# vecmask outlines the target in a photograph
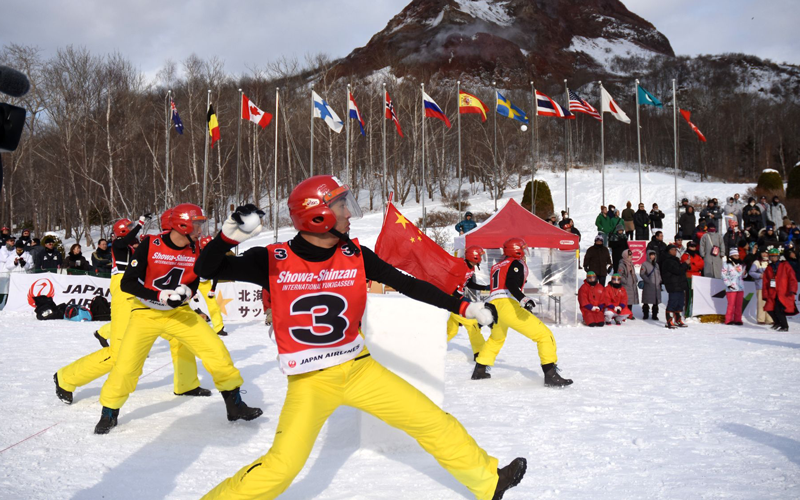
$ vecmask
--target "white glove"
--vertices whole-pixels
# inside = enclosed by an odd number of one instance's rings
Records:
[[[600,311],[600,308],[597,306],[593,306],[591,310],[595,312]]]
[[[477,320],[480,325],[485,326],[492,325],[495,321],[495,314],[492,310],[494,306],[480,302],[473,303],[471,303],[466,307],[464,318]]]
[[[260,233],[262,229],[261,219],[266,213],[251,204],[238,207],[224,222],[222,226],[222,233],[227,240],[241,243]]]
[[[159,292],[159,302],[173,308],[178,307],[186,302],[191,298],[192,294],[191,288],[185,285],[181,284],[174,290],[163,290]]]
[[[622,309],[618,306],[614,308],[614,310],[616,313],[620,313]]]
[[[207,293],[207,297],[210,299],[211,299],[215,298],[216,294],[215,290],[211,290]]]
[[[536,305],[535,301],[531,298],[526,296],[520,301],[520,305],[529,312],[533,313],[532,312]]]

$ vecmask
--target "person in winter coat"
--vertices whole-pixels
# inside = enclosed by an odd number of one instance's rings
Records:
[[[15,244],[15,253],[7,258],[5,265],[2,271],[13,273],[27,272],[33,268],[33,260],[29,253],[25,251],[25,245],[23,241],[19,240]]]
[[[752,263],[749,268],[748,275],[754,281],[757,293],[757,320],[758,324],[773,324],[772,318],[764,311],[763,286],[763,274],[769,262],[768,257],[768,251],[764,249],[759,252],[759,258]]]
[[[105,238],[98,241],[98,247],[92,254],[92,265],[97,271],[102,272],[110,273],[112,268],[112,260],[111,249],[108,248],[108,242]]]
[[[632,313],[627,305],[628,299],[626,291],[621,282],[621,277],[617,274],[612,275],[610,284],[605,288],[603,301],[605,305],[605,324],[611,324],[612,320],[617,325],[621,325],[629,318],[633,317]]]
[[[25,245],[23,246],[27,247],[31,246],[32,241],[30,229],[23,229],[19,238],[18,241],[20,241]]]
[[[697,222],[694,207],[688,205],[685,212],[679,217],[679,225],[680,233],[684,239],[691,239],[694,235]]]
[[[474,229],[477,225],[475,221],[473,221],[473,214],[469,211],[465,213],[465,219],[456,224],[455,228],[459,235],[462,235]]]
[[[729,227],[723,238],[723,242],[726,249],[727,249],[729,253],[731,248],[741,249],[745,249],[748,245],[747,241],[743,233],[739,230],[737,222],[733,219],[729,219]]]
[[[648,244],[646,248],[647,251],[653,250],[656,252],[657,260],[660,264],[663,252],[666,250],[667,246],[663,239],[664,239],[662,231],[656,231],[653,236],[651,240]]]
[[[789,241],[791,233],[793,229],[793,223],[788,217],[784,217],[782,221],[782,225],[778,228],[778,234],[780,241]]]
[[[679,327],[686,327],[681,318],[681,313],[684,307],[685,294],[688,288],[685,274],[689,269],[688,264],[680,262],[676,256],[677,250],[674,246],[669,245],[660,265],[661,274],[665,289],[668,293],[668,301],[666,309],[666,327],[672,329]]]
[[[728,216],[735,218],[738,223],[741,219],[742,212],[741,208],[735,201],[734,197],[729,197],[726,203],[722,209],[723,215]]]
[[[738,248],[734,247],[729,250],[728,259],[722,270],[722,278],[726,288],[727,312],[726,310],[725,324],[730,325],[742,325],[742,306],[744,290],[744,283],[743,279],[744,269],[742,264],[739,259],[739,253]]]
[[[698,246],[701,239],[707,233],[708,229],[708,223],[704,217],[699,218],[698,223],[695,229],[695,233],[692,239]]]
[[[4,226],[0,231],[0,244],[5,244],[5,243],[11,236],[11,232],[9,227]]]
[[[759,207],[753,198],[750,198],[750,202],[744,207],[742,214],[742,224],[745,230],[756,233],[757,234],[764,226],[764,217]]]
[[[622,218],[626,235],[629,240],[634,240],[634,233],[635,229],[634,218],[635,213],[633,209],[630,200],[626,204],[626,208],[622,211],[621,218]]]
[[[701,238],[699,248],[700,254],[704,261],[705,266],[703,272],[703,276],[719,279],[721,278],[722,264],[722,259],[726,251],[722,235],[716,232],[716,227],[709,223],[709,231]]]
[[[632,306],[640,303],[639,298],[638,280],[632,258],[632,251],[627,249],[623,254],[618,270],[618,274],[620,275],[622,284],[626,292],[628,300],[627,303],[628,309],[632,311]],[[635,318],[632,313],[630,319],[634,320]]]
[[[777,226],[779,224],[783,221],[784,217],[787,217],[787,212],[785,206],[781,203],[778,196],[774,196],[771,203],[768,207],[766,211],[767,225],[771,222],[773,226]]]
[[[614,221],[616,218],[615,214],[610,213],[606,206],[601,206],[601,211],[596,218],[595,223],[598,232],[605,235],[604,241],[607,241],[608,236],[614,232],[617,224]]]
[[[683,244],[683,239],[680,234],[676,234],[673,239],[673,242],[669,244],[671,244],[677,248],[677,258],[681,259],[686,250]]]
[[[700,213],[700,217],[705,218],[710,227],[712,223],[719,228],[719,223],[721,219],[722,215],[720,209],[716,204],[716,202],[712,199],[707,201],[707,205]]]
[[[798,261],[797,250],[796,248],[786,248],[785,246],[784,251],[785,259],[795,273],[795,277],[800,281],[800,261]]]
[[[0,269],[4,269],[7,261],[10,258],[15,254],[15,247],[16,241],[15,237],[11,236],[6,239],[4,243],[0,249]]]
[[[565,218],[560,224],[564,224],[560,227],[565,231],[571,233],[577,236],[579,243],[581,238],[581,234],[579,230],[574,226],[574,221],[570,218]]]
[[[69,270],[91,271],[91,268],[86,258],[82,254],[81,247],[77,242],[70,247],[69,253],[64,260],[64,267]]]
[[[34,269],[49,270],[53,271],[62,267],[63,261],[63,257],[60,251],[55,248],[55,239],[47,236],[42,239],[43,247],[44,249],[35,256],[34,261]]]
[[[651,210],[649,214],[649,218],[651,222],[651,227],[654,229],[663,229],[663,220],[665,216],[663,212],[658,208],[658,204],[654,203]]]
[[[579,288],[578,295],[579,304],[584,324],[591,327],[604,327],[604,312],[605,306],[603,301],[604,297],[605,287],[599,283],[596,274],[590,270],[586,275],[583,285]]]
[[[687,278],[691,278],[693,276],[701,276],[705,265],[702,257],[698,251],[697,244],[691,241],[687,245],[686,251],[679,260],[683,263],[687,263],[689,267],[686,274]]]
[[[662,282],[660,270],[656,259],[657,255],[654,249],[647,252],[647,259],[642,265],[639,273],[643,283],[642,295],[641,300],[642,304],[643,318],[645,320],[649,319],[650,309],[652,305],[652,319],[658,322],[658,315],[661,296],[661,288]]]
[[[644,204],[640,203],[637,210],[634,215],[633,219],[635,231],[635,239],[641,241],[647,241],[650,237],[650,219],[647,212],[644,208]]]
[[[614,270],[618,269],[619,263],[622,257],[624,251],[628,250],[629,247],[627,237],[625,233],[623,224],[621,223],[617,225],[616,232],[609,237],[609,248],[611,249],[612,259],[612,269]]]
[[[800,246],[800,228],[793,227],[788,234],[786,241],[787,243],[790,242],[796,247]]]
[[[583,266],[586,271],[595,273],[597,279],[601,286],[605,285],[608,270],[612,263],[611,257],[609,253],[609,249],[604,245],[604,238],[599,234],[595,239],[594,245],[588,248],[585,255]]]
[[[765,304],[764,308],[774,321],[773,329],[783,332],[788,331],[788,324],[786,316],[797,314],[795,299],[797,292],[797,280],[795,274],[787,262],[780,262],[780,249],[772,247],[769,251],[769,263],[763,275],[763,286],[762,291]]]
[[[759,233],[759,237],[756,244],[761,249],[772,247],[780,247],[780,240],[777,234],[775,233],[774,228],[771,224],[768,224],[764,230]]]

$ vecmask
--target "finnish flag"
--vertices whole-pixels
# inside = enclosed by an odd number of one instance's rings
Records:
[[[343,122],[335,112],[328,104],[325,100],[320,97],[316,92],[312,90],[312,97],[314,108],[314,117],[323,119],[328,126],[336,133],[341,133],[344,126]]]

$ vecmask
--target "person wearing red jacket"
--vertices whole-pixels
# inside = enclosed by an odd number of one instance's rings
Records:
[[[763,274],[762,296],[765,301],[764,309],[772,318],[774,322],[772,328],[781,332],[788,331],[787,315],[794,315],[798,313],[795,302],[795,298],[798,288],[798,283],[794,272],[788,262],[780,262],[780,248],[770,248],[769,253],[769,264]]]
[[[618,325],[624,323],[633,314],[628,307],[628,296],[625,288],[621,286],[621,276],[615,273],[612,277],[609,285],[605,289],[603,297],[603,301],[605,306],[605,324],[609,324],[613,321]]]
[[[580,288],[578,294],[579,305],[583,318],[584,323],[590,327],[604,327],[604,297],[605,287],[599,283],[595,272],[588,271],[584,283]]]
[[[703,269],[705,264],[704,260],[698,251],[697,244],[693,240],[687,243],[687,250],[680,258],[680,262],[688,264],[691,268],[685,272],[688,280],[688,286],[685,299],[685,316],[690,318],[691,314],[693,300],[691,279],[695,276],[702,276]]]

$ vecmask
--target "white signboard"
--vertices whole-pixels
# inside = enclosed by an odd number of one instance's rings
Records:
[[[692,284],[693,297],[692,310],[692,315],[695,316],[712,314],[721,315],[725,315],[727,310],[726,289],[724,282],[720,279],[701,277],[692,277]],[[743,312],[743,317],[755,322],[757,314],[757,293],[754,282],[744,281]]]

